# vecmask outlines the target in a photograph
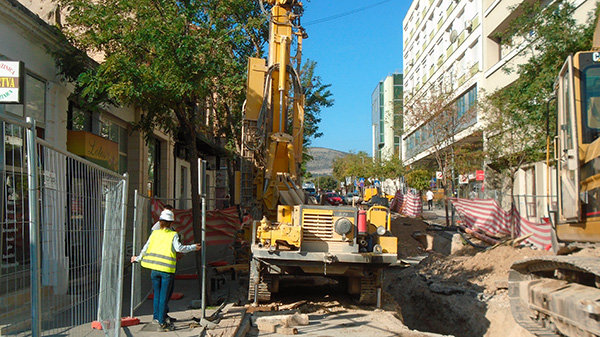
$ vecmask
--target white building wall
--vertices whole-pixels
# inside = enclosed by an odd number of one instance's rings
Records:
[[[508,74],[503,71],[504,66],[513,66],[526,62],[528,57],[525,53],[520,53],[521,45],[511,49],[501,46],[494,36],[497,32],[504,30],[514,18],[511,14],[512,9],[524,0],[441,0],[437,1],[414,0],[403,22],[404,50],[403,54],[405,103],[410,95],[424,93],[432,83],[440,82],[444,77],[454,84],[458,95],[476,83],[479,97],[483,93],[491,93],[512,83],[518,77],[515,72]],[[547,188],[545,163],[537,163],[530,168],[517,174],[517,184],[513,192],[524,195],[536,194],[545,196]],[[573,15],[579,23],[584,23],[590,13],[595,9],[596,1],[588,0],[571,0],[577,8]],[[407,165],[416,162],[430,155],[432,151],[424,151],[412,156],[408,155],[408,139],[415,130],[405,129],[402,142],[403,156]],[[477,124],[469,130],[463,131],[459,137],[466,136],[485,122],[480,114]],[[546,202],[536,204],[536,210],[546,209]],[[550,190],[555,192],[555,186],[551,186]]]
[[[421,0],[414,0],[403,22],[404,50],[403,54],[404,74],[404,102],[408,105],[412,96],[426,95],[431,86],[436,86],[442,83],[450,83],[458,98],[475,85],[480,93],[482,78],[482,57],[481,50],[482,28],[482,0],[441,0],[437,1]],[[424,150],[418,153],[411,153],[409,138],[419,127],[407,128],[410,123],[406,123],[402,141],[402,156],[406,164],[414,163],[430,155],[431,151]],[[478,123],[467,132],[463,132],[457,137],[457,141],[471,134],[479,125]],[[405,119],[410,122],[410,116],[405,113]]]
[[[376,85],[371,97],[372,131],[372,156],[374,159],[379,157],[380,131],[380,94],[381,82]]]
[[[394,134],[395,136],[394,127],[394,76],[388,76],[384,81],[383,89],[385,94],[383,94],[384,100],[383,104],[384,106],[384,144],[381,151],[382,160],[386,161],[391,160],[394,154]]]

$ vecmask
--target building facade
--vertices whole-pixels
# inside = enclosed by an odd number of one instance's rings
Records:
[[[386,77],[385,79],[379,82],[373,92],[371,101],[372,105],[372,151],[374,159],[386,161],[396,157],[402,159],[400,148],[402,128],[403,75],[396,73]]]
[[[504,70],[506,66],[512,67],[527,62],[527,53],[520,52],[527,46],[523,43],[509,46],[498,39],[497,33],[504,31],[517,16],[517,12],[512,12],[524,0],[414,0],[403,22],[404,103],[410,105],[412,100],[429,95],[442,84],[450,88],[454,98],[453,103],[458,114],[476,104],[484,94],[489,94],[510,84],[517,79],[518,74],[514,71],[509,73]],[[425,122],[418,125],[406,123],[402,143],[404,162],[410,165],[431,161],[432,149],[427,140],[429,131]],[[546,170],[544,163],[533,163],[517,173],[514,194],[540,195],[546,192],[545,180]],[[472,120],[462,124],[454,139],[455,142],[485,142],[485,135],[480,131],[485,122],[485,115],[478,110]],[[576,9],[572,16],[582,25],[595,8],[597,1],[571,0]],[[455,179],[459,175],[469,176],[473,184],[474,172],[456,172]],[[410,116],[405,110],[405,119],[410,120]],[[486,170],[482,162],[482,170]]]
[[[28,117],[35,119],[37,136],[56,148],[77,155],[116,173],[127,173],[129,185],[127,242],[131,242],[134,200],[134,193],[152,198],[158,198],[180,209],[191,209],[191,176],[189,160],[183,146],[174,138],[158,129],[154,130],[147,141],[141,133],[133,128],[133,124],[139,121],[143,112],[136,107],[104,107],[92,111],[78,105],[73,96],[74,86],[61,78],[51,51],[61,48],[61,39],[56,4],[48,2],[32,2],[12,0],[0,0],[0,29],[2,36],[0,47],[0,61],[22,61],[25,75],[23,104],[0,104],[0,116],[23,121]],[[27,181],[27,175],[10,173],[23,171],[24,156],[15,157],[16,149],[25,147],[25,135],[24,130],[0,123],[0,129],[5,146],[0,146],[0,176],[4,193],[0,197],[0,206],[22,199],[22,192],[15,193],[17,183],[26,192],[23,181]],[[209,135],[197,141],[201,158],[208,161],[207,179],[209,210],[219,207],[219,202],[226,199],[228,179],[226,153]],[[25,276],[8,275],[4,268],[0,274],[0,295],[28,287]],[[72,216],[65,210],[81,206],[70,193],[54,210],[58,213],[65,213],[67,217]],[[3,229],[9,216],[9,207],[0,207]],[[18,255],[28,255],[28,243],[25,236]],[[86,180],[80,178],[82,189],[86,189]],[[25,271],[26,259],[18,266]],[[47,228],[64,225],[47,223]],[[0,242],[0,247],[9,246],[9,242]],[[22,215],[13,214],[9,217],[17,218]],[[207,112],[207,124],[211,120]],[[6,284],[17,284],[16,288]],[[82,210],[89,213],[93,210]]]
[[[404,104],[412,104],[415,100],[426,99],[442,87],[453,96],[453,103],[458,114],[463,113],[475,105],[479,89],[483,80],[482,71],[482,5],[481,0],[458,1],[454,0],[414,0],[403,22],[403,40],[404,88]],[[403,157],[405,164],[414,165],[431,162],[434,149],[431,140],[431,133],[436,131],[426,120],[410,120],[417,118],[405,111],[405,124],[402,140]],[[482,137],[475,133],[479,125],[479,118],[475,115],[468,121],[462,123],[454,138],[456,142],[466,141],[473,142],[478,141],[472,137]]]

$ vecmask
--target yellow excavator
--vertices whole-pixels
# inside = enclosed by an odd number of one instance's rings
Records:
[[[248,194],[242,200],[251,200],[253,222],[251,239],[250,276],[248,295],[250,301],[267,303],[279,288],[279,282],[288,276],[307,275],[311,276],[318,275],[347,280],[348,291],[358,297],[360,302],[372,304],[380,301],[383,269],[397,260],[397,239],[389,233],[389,210],[377,208],[364,212],[349,206],[330,206],[307,204],[307,198],[300,185],[299,168],[302,160],[304,108],[304,94],[300,79],[302,40],[307,36],[300,22],[303,12],[302,2],[295,0],[261,0],[260,5],[269,22],[269,38],[268,59],[251,58],[248,63],[247,96],[244,109],[243,132],[243,160],[253,164],[242,170],[241,189]]]
[[[555,82],[557,113],[557,134],[554,139],[554,160],[556,164],[555,181],[548,185],[557,187],[558,202],[556,209],[549,212],[553,231],[553,249],[558,255],[526,259],[513,264],[509,276],[509,293],[512,315],[518,323],[538,336],[600,336],[600,257],[571,253],[582,248],[597,247],[600,242],[600,24],[596,23],[592,51],[579,52],[567,58]]]

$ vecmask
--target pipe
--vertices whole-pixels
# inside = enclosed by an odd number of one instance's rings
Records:
[[[31,123],[27,130],[27,148],[28,158],[32,161],[27,164],[28,176],[28,198],[30,218],[29,230],[30,232],[30,262],[31,296],[31,331],[33,337],[41,336],[41,322],[42,318],[41,311],[41,278],[40,249],[39,245],[40,241],[38,235],[39,231],[38,196],[37,148],[35,135],[36,125],[35,120],[30,117],[26,118],[27,123]]]
[[[207,161],[202,159],[201,165],[201,169],[202,177],[199,178],[203,182],[202,185],[201,197],[202,203],[202,218],[201,225],[202,223],[201,246],[201,253],[202,275],[202,282],[201,305],[201,317],[205,319],[206,301],[206,236],[206,177]]]

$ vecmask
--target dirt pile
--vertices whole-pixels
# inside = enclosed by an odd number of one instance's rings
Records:
[[[549,252],[522,248],[515,248],[506,245],[478,253],[474,255],[448,256],[432,253],[418,265],[403,269],[392,269],[385,272],[384,288],[397,302],[401,308],[404,321],[408,328],[457,336],[484,336],[488,337],[513,336],[518,337],[533,336],[514,322],[511,315],[506,289],[509,269],[513,262],[524,258],[550,254]]]
[[[390,230],[392,234],[398,238],[398,257],[401,258],[412,257],[423,254],[427,247],[425,236],[427,232],[428,225],[423,220],[416,218],[411,218],[393,214],[390,224]]]

